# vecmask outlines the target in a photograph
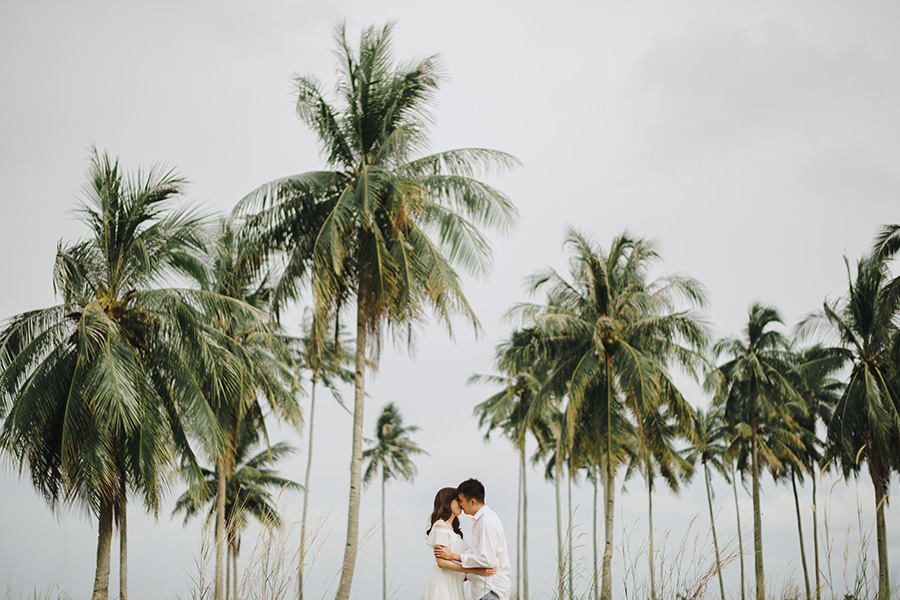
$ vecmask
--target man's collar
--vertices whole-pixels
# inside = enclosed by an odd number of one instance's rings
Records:
[[[483,504],[481,508],[473,515],[473,520],[478,520],[485,513],[485,509],[487,509],[487,505]]]

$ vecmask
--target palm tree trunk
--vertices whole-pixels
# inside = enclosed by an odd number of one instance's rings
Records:
[[[238,600],[238,588],[239,580],[238,563],[237,565],[238,558],[238,554],[239,550],[238,545],[237,538],[235,538],[235,542],[232,553],[233,567],[232,571],[233,575],[233,596],[232,600]]]
[[[232,559],[232,547],[230,542],[227,547],[228,549],[226,558],[225,577],[225,598],[229,600],[232,596],[231,588],[232,580]]]
[[[385,467],[382,463],[381,508],[382,534],[383,571],[383,586],[383,600],[387,600],[387,568],[386,564],[387,560],[386,523],[385,507],[386,493],[386,484]]]
[[[298,570],[298,596],[299,600],[303,600],[303,582],[306,548],[307,517],[308,511],[310,488],[310,476],[312,463],[313,451],[314,416],[315,408],[317,375],[314,371],[311,381],[311,399],[309,417],[308,454],[305,477],[304,478],[304,497],[302,513],[300,547],[300,562]]]
[[[127,590],[128,586],[127,581],[128,566],[127,555],[127,506],[126,483],[125,479],[124,468],[120,466],[121,494],[119,512],[120,553],[119,584],[119,600],[127,600],[128,595]]]
[[[598,513],[597,509],[598,499],[598,489],[600,473],[598,468],[594,471],[593,482],[593,533],[592,537],[593,555],[593,577],[592,594],[594,600],[599,600],[599,575],[598,571],[599,567],[598,560]]]
[[[522,554],[521,567],[522,573],[521,577],[522,583],[522,589],[521,600],[528,600],[528,568],[527,559],[528,555],[527,550],[527,473],[524,443],[523,444],[520,456],[522,472]]]
[[[558,600],[564,600],[564,580],[565,566],[564,549],[562,528],[561,486],[561,461],[559,460],[561,448],[562,431],[560,431],[560,440],[557,441],[557,456],[554,482],[555,484],[556,509],[557,533],[558,565]]]
[[[879,571],[879,585],[878,600],[890,600],[889,568],[884,511],[886,500],[886,482],[882,472],[880,459],[869,443],[867,453],[867,460],[872,481],[875,491],[876,525],[876,540],[878,553]]]
[[[745,600],[745,591],[746,587],[745,580],[744,559],[744,555],[742,537],[741,522],[738,497],[736,473],[733,464],[731,469],[735,503],[737,530],[739,546],[740,578],[740,582],[741,600]]]
[[[751,443],[752,465],[752,484],[754,520],[754,559],[756,586],[756,600],[765,600],[765,593],[762,547],[762,528],[761,519],[759,469],[758,446],[758,428],[755,415],[751,411]]]
[[[225,538],[225,513],[226,491],[225,460],[224,457],[219,460],[217,479],[217,502],[215,538],[216,552],[214,594],[215,600],[224,600],[224,582]]]
[[[101,500],[100,511],[98,521],[98,540],[95,579],[93,589],[92,600],[108,600],[108,596],[110,565],[110,555],[113,524],[113,506],[111,502]]]
[[[602,577],[601,600],[612,600],[611,563],[613,548],[614,489],[614,480],[612,448],[612,429],[611,425],[613,404],[612,391],[612,372],[611,357],[607,354],[605,358],[607,393],[606,397],[607,407],[606,413],[607,417],[606,438],[606,469],[604,486],[605,514],[605,545],[602,566]]]
[[[648,492],[648,516],[649,538],[649,548],[648,552],[649,570],[651,590],[651,599],[656,600],[655,569],[654,535],[653,526],[652,497],[652,481],[650,477],[649,466],[649,459],[646,460],[646,481]]]
[[[816,600],[821,600],[820,568],[819,559],[819,550],[817,530],[817,488],[815,467],[814,465],[812,476],[812,514],[813,530],[814,552],[815,582],[815,592]]]
[[[521,596],[522,587],[521,584],[521,573],[522,575],[521,561],[522,557],[521,552],[521,534],[522,512],[522,481],[523,473],[522,462],[520,459],[517,486],[516,545],[516,565],[515,569],[516,579],[515,587],[517,596]],[[518,448],[520,456],[522,455],[522,449]]]
[[[708,466],[705,462],[703,464],[709,510],[711,522],[711,527],[713,538],[716,561],[716,568],[720,586],[721,598],[725,600],[725,595],[720,554],[715,525],[715,518],[712,504],[710,484],[710,476]]]
[[[574,589],[573,566],[574,561],[573,544],[573,527],[572,494],[572,481],[573,477],[570,469],[567,465],[568,483],[568,518],[567,541],[567,567],[568,579],[569,597],[574,599]]]
[[[803,568],[804,576],[804,580],[807,600],[811,600],[810,582],[803,538],[802,523],[794,468],[792,465],[791,470],[791,481],[793,490],[798,527],[798,531],[800,546],[801,563]]]
[[[365,397],[365,350],[367,339],[365,303],[361,294],[362,284],[360,284],[357,293],[357,325],[355,367],[355,392],[351,463],[350,468],[350,487],[348,511],[347,535],[340,580],[335,600],[348,600],[354,572],[358,540],[360,494],[362,482],[361,477],[364,403]]]
[[[117,447],[116,458],[119,482],[119,495],[117,499],[120,550],[119,577],[119,600],[127,600],[127,574],[128,570],[127,553],[127,476],[123,454],[124,440],[120,438]]]
[[[602,561],[602,577],[601,600],[611,600],[612,596],[611,567],[611,561],[613,550],[614,489],[614,484],[613,471],[611,467],[609,457],[607,460],[604,488],[605,514],[605,544],[604,553]]]

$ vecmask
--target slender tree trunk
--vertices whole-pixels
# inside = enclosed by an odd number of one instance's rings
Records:
[[[238,561],[238,554],[239,550],[238,546],[237,537],[235,539],[235,543],[232,554],[233,566],[232,572],[233,572],[233,600],[238,600],[238,586],[239,582]]]
[[[812,476],[812,513],[813,531],[814,553],[815,581],[815,594],[816,600],[821,600],[820,566],[819,559],[819,549],[817,529],[817,488],[815,467],[814,465]]]
[[[214,593],[215,600],[224,600],[224,580],[225,540],[225,514],[226,492],[225,460],[223,456],[219,461],[217,477],[217,501],[215,542],[216,548],[215,576]]]
[[[521,600],[528,600],[528,564],[527,560],[528,556],[527,547],[528,547],[527,522],[527,470],[525,458],[525,449],[523,445],[520,456],[522,471],[522,558],[521,562],[522,574],[522,591]]]
[[[713,538],[716,561],[717,573],[720,586],[721,598],[725,600],[725,594],[720,554],[715,525],[715,517],[712,504],[710,484],[710,475],[707,463],[703,463],[708,505],[711,522],[711,527]]]
[[[561,484],[561,471],[562,467],[560,459],[562,442],[561,441],[562,431],[560,431],[560,439],[557,443],[557,460],[554,483],[555,483],[556,505],[557,537],[558,563],[558,600],[564,600],[565,593],[564,588],[565,561],[562,525]]]
[[[611,600],[612,596],[611,565],[613,546],[614,504],[614,482],[613,471],[607,457],[607,462],[604,487],[605,515],[605,544],[604,553],[602,561],[602,577],[601,600]]]
[[[736,512],[736,518],[739,547],[740,576],[741,596],[741,600],[745,600],[745,592],[746,586],[745,581],[744,558],[744,554],[742,536],[741,522],[738,497],[736,472],[732,464],[732,478]]]
[[[315,412],[317,375],[314,371],[311,381],[311,399],[309,416],[308,451],[306,470],[304,478],[304,496],[301,525],[300,554],[300,563],[298,569],[298,594],[299,600],[303,600],[303,583],[306,551],[307,553],[306,542],[307,524],[309,500],[310,488],[310,477],[313,455],[314,414]]]
[[[357,326],[355,368],[355,392],[351,463],[350,468],[350,487],[348,513],[347,535],[340,580],[335,600],[348,600],[352,582],[358,545],[358,538],[362,461],[363,420],[365,393],[365,371],[366,367],[365,350],[367,340],[365,302],[359,292],[363,288],[361,283],[357,292]]]
[[[128,595],[127,590],[128,586],[127,581],[128,566],[127,557],[127,498],[125,492],[124,481],[123,479],[122,496],[120,501],[119,516],[120,550],[119,589],[119,596],[120,600],[127,600]]]
[[[758,427],[755,415],[751,408],[751,443],[752,465],[752,484],[754,520],[754,559],[756,586],[756,600],[765,600],[765,595],[762,544],[762,531],[760,497],[760,480],[758,449]]]
[[[656,590],[655,571],[655,558],[654,537],[653,522],[652,499],[652,482],[649,471],[649,458],[646,463],[646,481],[648,492],[648,516],[649,538],[649,548],[648,552],[649,570],[651,590],[651,599],[656,600],[657,596]]]
[[[593,484],[593,533],[592,537],[593,555],[593,577],[592,594],[594,600],[599,600],[599,571],[598,548],[598,510],[597,512],[599,477],[600,477],[599,468],[594,469]]]
[[[567,569],[568,577],[569,597],[574,599],[574,588],[573,565],[574,561],[573,542],[573,531],[574,527],[572,505],[572,481],[573,477],[570,469],[567,465],[568,483],[568,518],[567,541]]]
[[[612,600],[611,563],[613,548],[614,489],[614,477],[612,447],[612,429],[611,425],[613,405],[611,357],[607,354],[605,358],[607,392],[606,403],[607,401],[606,454],[604,492],[605,510],[605,545],[602,566],[602,577],[601,600]]]
[[[229,542],[228,549],[226,558],[225,589],[225,598],[229,600],[232,596],[231,588],[232,580],[232,547]]]
[[[386,493],[386,486],[385,467],[382,463],[381,508],[382,532],[383,574],[383,600],[387,600],[387,552],[386,529],[386,515],[385,511]]]
[[[871,449],[872,444],[870,441],[867,459],[871,478],[875,491],[876,525],[876,538],[879,568],[878,600],[890,600],[889,567],[884,510],[886,502],[886,480],[881,469],[880,457]]]
[[[800,508],[794,468],[792,465],[791,470],[791,481],[793,490],[798,527],[798,531],[800,546],[801,563],[803,568],[806,596],[807,600],[812,600],[811,595],[810,584],[803,534]]]
[[[521,579],[522,571],[521,565],[522,555],[521,549],[522,525],[522,483],[523,471],[522,462],[520,459],[517,486],[516,545],[516,565],[515,567],[516,581],[515,587],[517,596],[521,597],[522,591]],[[522,456],[522,449],[517,447],[520,457]]]
[[[98,539],[95,578],[93,589],[92,600],[108,600],[111,542],[113,526],[113,506],[111,502],[101,500],[100,511],[98,521]]]

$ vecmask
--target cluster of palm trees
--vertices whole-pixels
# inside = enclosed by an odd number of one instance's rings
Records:
[[[347,534],[337,600],[348,599],[356,560],[364,457],[370,459],[365,481],[381,470],[382,482],[415,474],[408,456],[419,452],[393,405],[379,419],[375,447],[363,453],[364,381],[386,334],[410,341],[417,323],[434,316],[451,330],[454,315],[479,329],[479,323],[462,290],[461,274],[485,274],[491,263],[490,245],[481,228],[504,230],[514,226],[517,210],[503,193],[478,179],[482,174],[518,164],[509,154],[478,148],[426,154],[430,106],[440,83],[436,57],[398,66],[391,52],[391,26],[363,30],[357,50],[338,29],[337,83],[331,95],[311,76],[297,78],[297,112],[319,140],[327,168],[270,181],[241,199],[231,216],[214,222],[177,203],[185,182],[169,170],[125,175],[116,161],[94,150],[81,216],[89,232],[83,240],[59,245],[52,279],[61,304],[11,317],[0,334],[0,445],[54,509],[80,503],[98,519],[98,542],[93,598],[107,599],[113,530],[120,531],[120,598],[127,598],[127,503],[136,498],[154,514],[172,477],[184,478],[187,489],[175,506],[188,517],[205,510],[216,526],[215,600],[236,596],[240,532],[250,515],[273,527],[279,523],[272,490],[305,489],[298,572],[302,599],[316,387],[354,382]],[[557,491],[559,599],[572,589],[571,538],[562,522],[562,485],[584,474],[604,496],[604,549],[594,548],[594,596],[611,598],[615,479],[620,472],[641,474],[648,492],[650,594],[657,598],[651,502],[659,478],[674,491],[701,463],[708,494],[712,469],[736,486],[738,475],[752,479],[756,597],[764,597],[759,481],[763,469],[791,484],[831,467],[853,475],[865,464],[875,487],[880,599],[887,600],[889,589],[884,510],[891,474],[900,470],[900,279],[891,279],[886,264],[900,248],[900,226],[887,227],[848,278],[848,293],[802,321],[792,341],[777,329],[778,311],[758,304],[751,309],[744,335],[712,342],[703,314],[706,298],[699,282],[683,276],[649,277],[660,257],[650,241],[622,234],[606,250],[578,231],[569,232],[570,272],[540,271],[529,282],[541,301],[516,305],[509,313],[520,325],[497,350],[497,374],[475,377],[501,388],[475,410],[487,431],[500,430],[514,443],[520,458],[519,594],[527,599],[527,439],[533,438]],[[301,380],[309,381],[309,454],[304,487],[277,474],[273,463],[294,448],[268,442],[267,423],[272,417],[301,428]],[[689,404],[672,377],[676,369],[702,380],[713,399],[706,414]],[[292,338],[280,323],[286,308],[303,300],[310,306],[304,334]],[[833,333],[833,343],[800,347],[819,333]],[[807,598],[820,594],[817,546],[814,589],[807,580]],[[348,340],[341,322],[350,313],[356,336]]]
[[[673,492],[701,466],[706,489],[720,594],[726,598],[710,487],[713,471],[733,485],[737,508],[737,480],[749,478],[753,508],[753,548],[756,598],[765,598],[759,476],[764,470],[793,487],[807,600],[821,596],[815,480],[827,469],[838,469],[843,476],[858,474],[865,463],[874,486],[878,560],[878,598],[887,600],[890,595],[884,510],[890,476],[900,470],[900,279],[889,276],[888,263],[900,248],[900,226],[886,226],[852,273],[849,264],[847,293],[804,318],[791,337],[784,333],[780,314],[772,307],[753,304],[742,334],[713,341],[701,311],[707,302],[701,284],[684,276],[648,277],[660,258],[651,241],[622,233],[605,249],[582,233],[571,229],[565,244],[569,254],[569,272],[540,271],[528,279],[534,294],[543,294],[540,302],[517,304],[508,313],[517,327],[495,352],[496,375],[475,375],[471,380],[500,388],[474,410],[486,432],[500,431],[513,443],[520,457],[520,505],[517,541],[520,598],[528,598],[526,439],[533,439],[536,450],[531,460],[545,463],[547,476],[556,486],[559,599],[573,593],[571,525],[564,526],[561,487],[567,473],[571,521],[571,482],[583,474],[594,484],[593,561],[593,597],[612,598],[612,557],[616,475],[641,474],[647,489],[649,534],[648,555],[648,596],[658,598],[654,549],[652,501],[655,484],[660,478]],[[796,484],[808,477],[813,485],[814,583],[810,582]],[[672,378],[675,370],[695,377],[711,397],[706,412],[688,402]],[[605,521],[602,560],[598,560],[597,486],[603,489]],[[743,541],[738,514],[742,599],[744,595]]]
[[[117,525],[121,538],[120,598],[127,598],[126,506],[130,493],[156,514],[162,490],[175,473],[187,480],[188,489],[176,506],[190,517],[210,502],[216,541],[215,599],[237,595],[237,571],[227,590],[224,564],[236,565],[241,526],[251,514],[274,526],[278,521],[269,489],[297,486],[268,467],[291,448],[267,442],[266,419],[278,418],[299,429],[302,423],[299,395],[302,375],[308,375],[313,399],[317,383],[354,382],[353,422],[346,546],[337,599],[347,600],[355,566],[363,457],[362,432],[366,369],[376,358],[385,332],[408,340],[416,323],[433,315],[450,329],[455,314],[479,329],[478,321],[462,290],[461,272],[482,274],[490,270],[491,248],[480,227],[505,230],[514,224],[517,212],[505,194],[478,179],[480,173],[515,166],[516,158],[501,152],[477,148],[426,154],[430,108],[439,85],[440,62],[434,57],[400,66],[392,55],[390,26],[363,29],[358,50],[350,46],[343,28],[338,28],[337,80],[332,101],[313,76],[297,77],[297,112],[318,138],[328,168],[267,182],[241,200],[230,217],[215,224],[177,203],[185,182],[169,170],[127,175],[107,155],[94,151],[81,215],[90,233],[81,242],[59,244],[53,280],[61,304],[11,317],[0,335],[0,444],[53,508],[78,503],[88,508],[98,521],[98,547],[93,598],[108,598],[111,537]],[[279,322],[286,307],[305,298],[310,308],[309,328],[303,338],[288,337]],[[349,310],[355,317],[355,341],[346,340],[340,321]],[[305,557],[306,503],[300,555]],[[262,453],[249,456],[254,444],[263,444]]]

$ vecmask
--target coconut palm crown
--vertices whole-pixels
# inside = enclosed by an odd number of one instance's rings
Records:
[[[896,322],[897,304],[892,300],[894,282],[890,282],[883,258],[877,254],[862,257],[857,263],[855,279],[847,263],[848,290],[844,297],[824,304],[821,312],[810,315],[801,327],[803,333],[824,330],[837,336],[840,344],[833,348],[851,368],[849,380],[836,404],[827,429],[825,448],[825,460],[834,462],[845,475],[858,474],[865,462],[875,490],[876,520],[876,538],[879,566],[879,600],[885,600],[890,597],[888,550],[884,506],[887,502],[891,472],[900,472],[900,456],[896,450],[900,445],[900,380],[896,358],[900,336]]]
[[[634,430],[628,418],[629,412],[639,428],[646,424],[647,416],[658,412],[689,429],[693,412],[669,379],[668,369],[671,364],[694,374],[706,363],[698,351],[706,345],[708,336],[704,321],[696,310],[706,304],[703,289],[696,280],[678,275],[649,280],[648,269],[660,258],[651,240],[630,237],[627,232],[614,238],[607,252],[577,230],[570,230],[565,244],[570,250],[570,281],[552,269],[536,274],[530,280],[534,291],[546,290],[547,304],[524,304],[514,308],[512,312],[526,318],[556,358],[549,386],[567,392],[567,438],[572,439],[580,419],[576,416],[591,404],[599,425],[600,455],[604,465],[604,486],[607,510],[606,550],[604,554],[601,598],[611,598],[612,518],[614,474],[626,455]],[[656,465],[666,474],[669,464],[657,461]],[[638,433],[640,444],[649,440]]]
[[[124,554],[124,509],[129,488],[141,493],[147,506],[155,513],[166,471],[176,452],[193,462],[187,433],[214,442],[221,439],[215,419],[194,376],[200,356],[207,355],[213,339],[204,331],[207,315],[217,315],[222,321],[259,321],[258,312],[213,294],[190,290],[160,289],[153,287],[174,270],[196,274],[201,267],[196,255],[205,243],[201,217],[175,204],[185,183],[171,171],[155,169],[128,177],[110,157],[92,152],[85,202],[79,214],[91,234],[83,240],[58,246],[53,282],[63,304],[14,316],[0,334],[0,417],[4,417],[1,443],[23,470],[27,468],[36,488],[54,508],[62,501],[82,501],[99,519],[98,558],[93,597],[106,598],[108,593],[109,547],[114,512],[121,528]]]
[[[429,112],[440,82],[440,63],[435,56],[400,66],[392,54],[390,26],[363,29],[358,51],[349,45],[343,26],[338,31],[336,101],[330,101],[316,77],[297,77],[297,113],[316,136],[329,170],[310,172],[270,182],[249,195],[237,206],[261,247],[283,251],[285,269],[277,287],[274,307],[297,295],[303,281],[312,280],[316,324],[334,323],[344,307],[356,305],[355,393],[348,512],[347,541],[336,598],[348,599],[355,565],[359,523],[366,354],[367,347],[377,348],[385,326],[411,337],[413,324],[425,319],[429,310],[451,330],[451,315],[460,314],[478,329],[478,320],[463,293],[458,268],[470,274],[485,275],[491,263],[491,249],[479,226],[508,230],[516,221],[516,210],[506,195],[476,178],[496,167],[509,168],[519,161],[504,152],[475,148],[425,154],[432,117]]]

